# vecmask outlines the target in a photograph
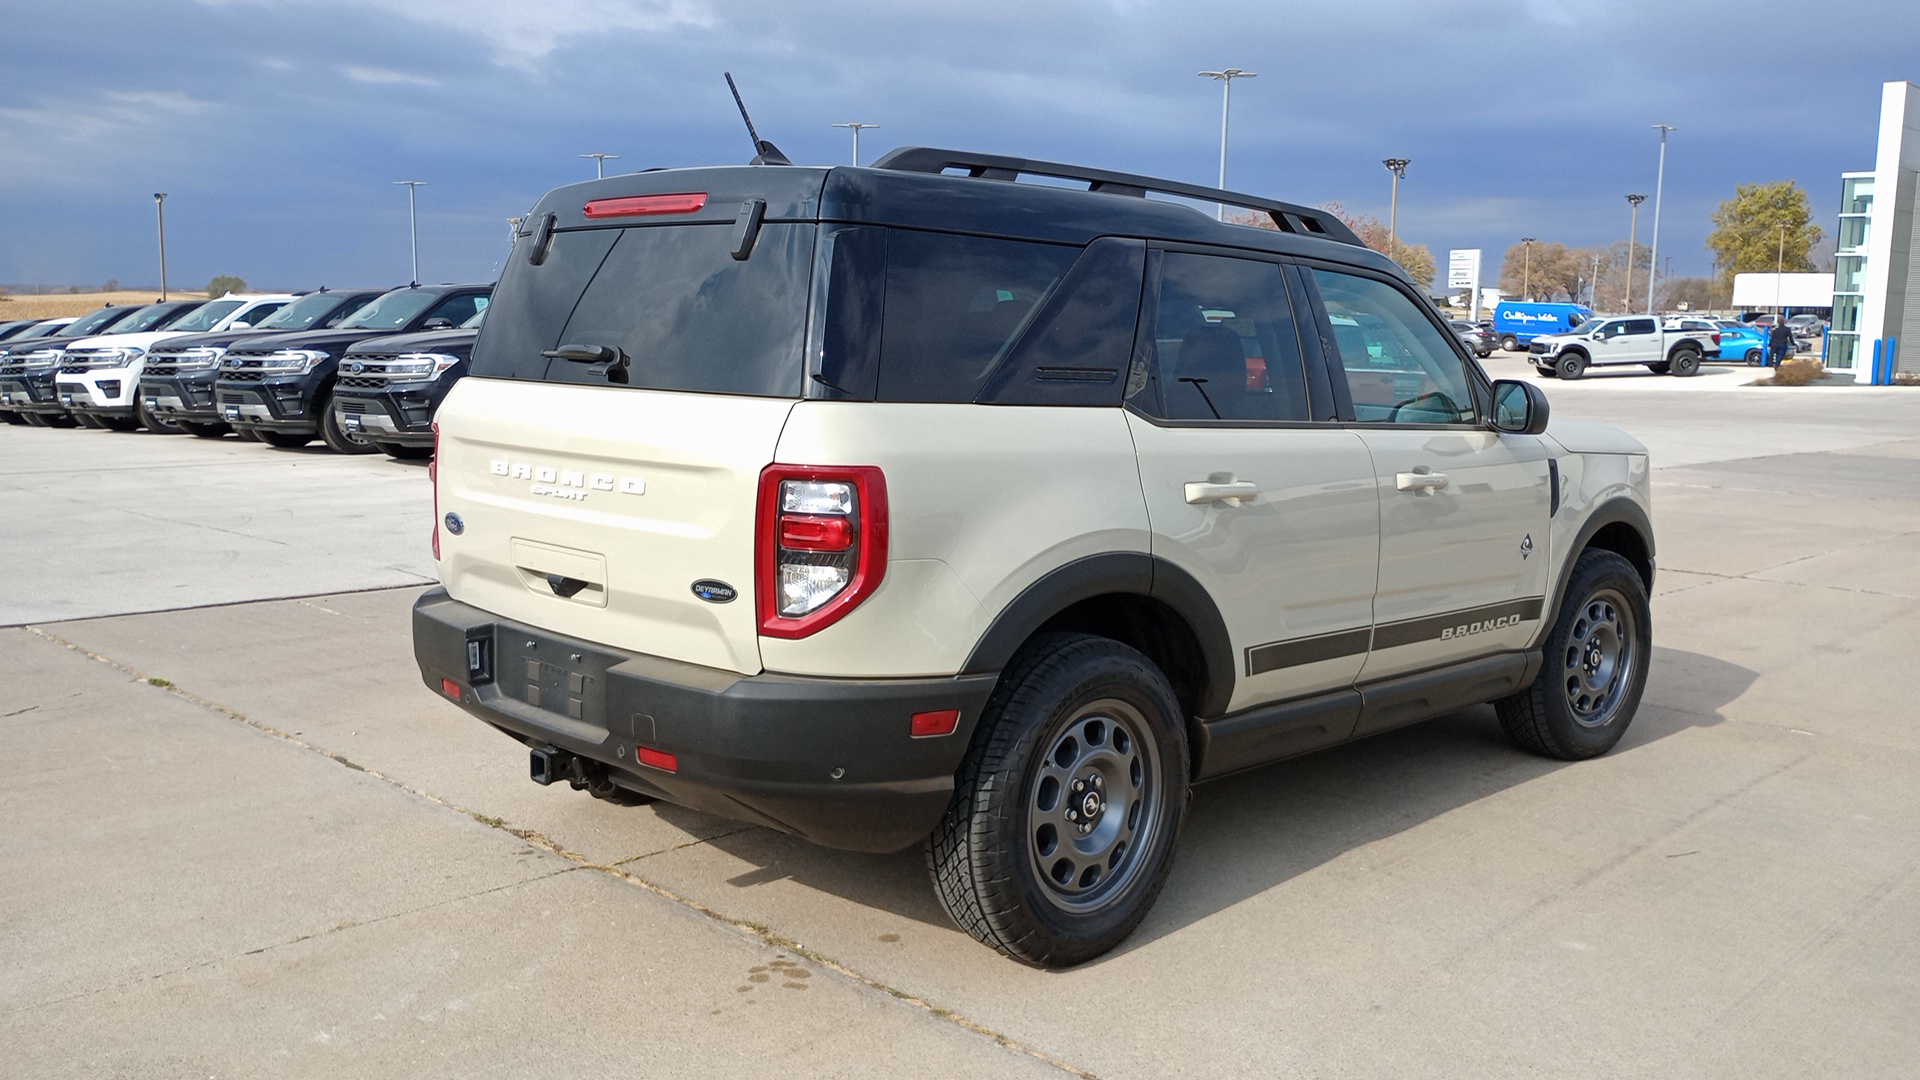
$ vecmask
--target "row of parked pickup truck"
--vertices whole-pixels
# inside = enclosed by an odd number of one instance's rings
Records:
[[[426,457],[432,450],[431,416],[452,383],[464,374],[493,286],[470,284],[263,294],[229,294],[220,298],[105,307],[76,318],[0,323],[0,420],[42,426],[84,426],[220,437],[231,431],[281,448],[302,447],[317,438],[341,453],[384,452],[400,458]]]

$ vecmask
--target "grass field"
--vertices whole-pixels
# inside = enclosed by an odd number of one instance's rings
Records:
[[[81,315],[107,304],[149,304],[159,299],[156,291],[123,291],[70,294],[28,295],[8,295],[0,298],[0,321]],[[206,297],[203,293],[169,290],[168,299],[198,299]]]

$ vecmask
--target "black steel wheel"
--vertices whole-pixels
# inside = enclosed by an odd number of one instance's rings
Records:
[[[1744,358],[1745,362],[1750,366],[1761,366],[1764,361],[1764,355],[1761,349],[1757,348],[1751,348],[1745,353]]]
[[[1671,373],[1677,377],[1689,377],[1698,373],[1702,360],[1701,353],[1693,349],[1683,348],[1675,352],[1671,359]]]
[[[1009,665],[974,734],[951,805],[927,842],[928,866],[939,898],[954,921],[978,940],[1034,967],[1063,968],[1094,959],[1120,944],[1143,919],[1167,877],[1187,801],[1189,760],[1181,709],[1164,674],[1147,657],[1119,642],[1084,634],[1046,634],[1033,639]]]
[[[1588,358],[1584,353],[1573,351],[1561,355],[1555,362],[1555,366],[1558,376],[1564,380],[1575,380],[1581,378],[1588,366]]]
[[[1603,754],[1617,743],[1632,720],[1644,690],[1651,653],[1651,619],[1645,583],[1631,563],[1613,552],[1590,548],[1574,564],[1554,626],[1545,641],[1541,670],[1529,688],[1494,703],[1503,728],[1516,743],[1535,753],[1566,760],[1581,760]]]

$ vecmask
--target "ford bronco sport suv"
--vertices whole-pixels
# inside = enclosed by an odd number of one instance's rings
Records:
[[[161,342],[151,349],[138,388],[144,413],[199,437],[217,438],[232,430],[221,418],[215,398],[215,386],[222,357],[237,341],[263,345],[265,336],[332,328],[381,295],[384,290],[322,290],[302,296],[249,327],[189,335]]]
[[[1035,966],[1071,966],[1114,948],[1141,921],[1167,875],[1192,784],[1487,701],[1521,747],[1570,761],[1606,752],[1631,722],[1648,671],[1653,548],[1645,447],[1605,426],[1556,422],[1536,385],[1490,380],[1404,273],[1324,212],[1263,198],[1071,165],[910,147],[863,168],[744,167],[662,170],[553,190],[524,222],[471,362],[438,411],[434,543],[440,583],[414,606],[415,655],[427,686],[528,747],[532,778],[619,800],[662,799],[844,848],[884,852],[923,842],[936,893],[957,924],[984,943]],[[1253,210],[1272,228],[1223,223],[1193,205],[1150,194]]]
[[[484,285],[407,286],[389,291],[331,329],[237,341],[225,353],[215,386],[222,421],[279,448],[302,447],[318,436],[335,452],[351,454],[375,452],[372,444],[341,429],[331,404],[340,354],[352,344],[374,338],[456,326],[487,307],[492,286]]]

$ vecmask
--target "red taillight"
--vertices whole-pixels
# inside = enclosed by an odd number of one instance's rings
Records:
[[[912,714],[910,718],[910,735],[915,738],[942,736],[952,734],[956,729],[960,714],[959,710],[939,710]]]
[[[761,474],[756,540],[756,601],[762,635],[780,638],[803,638],[839,620],[876,590],[886,571],[888,534],[886,493],[883,472],[874,466],[840,466],[822,467],[770,465]]]
[[[441,558],[440,535],[440,513],[438,509],[438,494],[437,471],[440,441],[440,430],[437,422],[431,425],[434,441],[433,455],[429,462],[428,471],[432,488],[433,508],[433,523],[431,537],[432,554],[437,562]]]
[[[837,516],[783,514],[780,519],[779,543],[781,547],[792,550],[840,552],[852,548],[854,541],[854,526],[851,518]]]
[[[642,765],[668,772],[677,772],[677,756],[671,753],[643,746],[636,748],[637,761]]]
[[[587,202],[582,210],[588,219],[616,217],[693,213],[703,208],[707,198],[706,193],[677,193],[600,199]]]
[[[461,698],[461,688],[460,684],[451,679],[443,679],[442,684],[442,689],[444,694],[458,702]]]
[[[1712,343],[1718,346],[1721,341],[1721,335],[1718,331],[1711,334]]]

